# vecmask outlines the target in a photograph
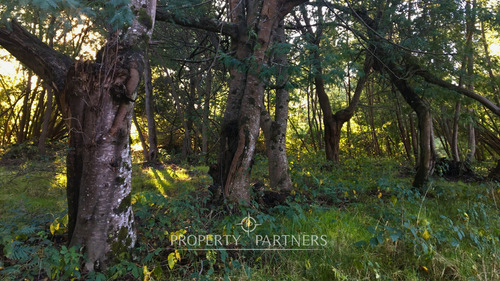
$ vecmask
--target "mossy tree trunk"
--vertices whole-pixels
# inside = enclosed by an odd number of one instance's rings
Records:
[[[278,50],[274,55],[273,61],[278,67],[276,97],[274,118],[273,119],[263,105],[262,108],[260,123],[264,135],[266,147],[266,152],[268,159],[268,166],[270,185],[272,188],[276,188],[280,190],[292,190],[292,183],[289,172],[289,166],[286,151],[286,138],[289,107],[289,93],[286,86],[289,76],[287,72],[288,63],[286,54],[282,50]],[[282,20],[275,30],[275,42],[282,44],[286,42],[286,38],[284,28],[284,23]]]
[[[224,196],[231,202],[247,204],[250,202],[249,182],[255,147],[260,127],[260,115],[262,111],[262,101],[264,97],[264,83],[260,75],[269,59],[268,50],[273,41],[272,34],[284,16],[290,12],[292,8],[306,1],[303,0],[249,0],[243,6],[240,0],[230,0],[229,3],[231,23],[239,29],[236,35],[232,37],[232,49],[237,62],[230,68],[231,79],[229,87],[229,93],[221,130],[221,143],[216,180],[223,188]]]
[[[143,17],[147,14],[151,19],[146,21],[135,18],[131,26],[120,39],[113,36],[98,55],[98,61],[72,62],[70,58],[52,49],[14,21],[11,28],[0,26],[0,44],[41,78],[53,86],[60,107],[68,126],[70,135],[70,146],[67,158],[67,187],[70,245],[78,245],[84,248],[87,256],[86,269],[92,271],[103,267],[119,252],[125,251],[134,245],[136,235],[133,225],[133,215],[130,203],[131,179],[131,158],[129,140],[132,111],[138,85],[144,68],[144,59],[140,45],[146,43],[152,32],[156,7],[156,0],[132,0],[130,6],[134,14]]]
[[[128,75],[139,75],[138,71],[128,65],[116,65],[106,59],[102,66],[93,62],[75,63],[69,71],[65,91],[65,104],[70,122],[70,149],[67,159],[67,171],[68,179],[67,190],[69,217],[70,246],[79,245],[85,246],[88,259],[86,266],[88,270],[99,269],[109,258],[108,253],[124,250],[134,245],[136,235],[133,226],[133,214],[130,202],[132,166],[129,143],[129,138],[134,95],[139,79],[131,77],[119,82],[120,78],[105,75],[113,67]],[[115,92],[124,89],[124,81],[132,81],[128,86],[131,91]],[[136,65],[142,65],[141,56],[137,56]],[[111,48],[120,48],[116,46],[110,46],[109,53],[115,53]]]

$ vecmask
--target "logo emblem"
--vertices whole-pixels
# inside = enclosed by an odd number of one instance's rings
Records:
[[[240,225],[243,231],[244,231],[248,234],[256,229],[257,225],[258,226],[262,224],[257,224],[257,221],[252,217],[248,214],[247,215],[247,216],[243,218],[241,222],[236,225]]]

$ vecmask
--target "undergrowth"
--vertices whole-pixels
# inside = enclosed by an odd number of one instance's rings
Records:
[[[60,159],[28,161],[19,169],[2,165],[2,204],[0,216],[0,276],[2,280],[66,280],[73,279],[96,280],[371,280],[500,280],[500,214],[499,210],[500,184],[493,182],[474,183],[448,182],[440,178],[432,178],[424,195],[410,189],[412,170],[392,159],[359,158],[347,160],[337,166],[326,162],[321,154],[309,154],[289,159],[294,188],[286,204],[266,210],[255,202],[250,208],[235,208],[230,212],[223,206],[211,203],[207,188],[211,181],[206,174],[207,167],[166,165],[158,169],[134,164],[132,201],[136,217],[138,237],[137,246],[103,272],[84,273],[80,266],[85,257],[78,248],[67,248],[65,205],[63,198],[63,181],[56,177],[65,171]],[[266,159],[257,157],[253,172],[253,182],[267,182]],[[180,237],[205,237],[203,242],[180,244]],[[239,237],[238,241],[228,241],[222,245],[214,245],[218,235],[222,237]],[[300,244],[290,242],[292,237],[302,239]],[[250,226],[250,217],[255,228],[247,232]],[[261,244],[254,243],[260,237]],[[316,244],[310,241],[317,237]]]

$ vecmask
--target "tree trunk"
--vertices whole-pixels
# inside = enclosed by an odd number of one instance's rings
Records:
[[[353,98],[350,101],[348,107],[337,112],[333,113],[330,103],[330,100],[325,90],[325,86],[321,58],[319,52],[320,46],[320,42],[323,32],[321,23],[314,32],[311,27],[310,20],[308,16],[308,12],[303,8],[301,11],[305,26],[301,25],[297,15],[295,18],[298,26],[301,26],[301,32],[309,38],[309,43],[316,46],[312,52],[313,59],[312,66],[314,75],[314,82],[316,93],[322,113],[324,129],[324,140],[326,159],[336,163],[339,162],[339,147],[342,125],[351,119],[358,104],[361,93],[372,66],[372,61],[370,56],[366,56],[362,76],[359,77]],[[320,22],[323,20],[321,10],[318,10],[318,17]]]
[[[392,88],[392,92],[394,93],[395,97],[396,115],[398,126],[400,132],[401,140],[403,144],[405,151],[407,159],[407,160],[411,161],[412,158],[411,153],[411,149],[409,140],[407,136],[406,130],[403,122],[402,117],[401,107],[399,103],[398,96],[393,86]]]
[[[147,145],[141,128],[140,127],[139,123],[138,123],[136,111],[134,110],[132,117],[134,124],[138,133],[138,134],[141,144],[143,152],[143,154],[145,162],[150,163],[148,159],[149,159],[149,152],[148,154],[149,149]]]
[[[289,168],[286,150],[286,141],[288,114],[289,93],[285,86],[288,80],[287,66],[288,64],[286,54],[279,50],[274,57],[274,62],[279,68],[277,75],[277,83],[275,111],[275,118],[272,120],[267,110],[263,109],[260,118],[260,123],[264,134],[266,146],[266,151],[268,159],[268,166],[270,182],[270,187],[282,190],[292,190],[292,182],[289,173]],[[286,42],[283,22],[281,22],[275,30],[275,39],[276,43],[282,43]]]
[[[45,98],[47,91],[47,90],[44,86],[41,91],[39,93],[33,117],[31,119],[30,133],[29,138],[33,140],[39,140],[43,125],[43,120],[44,122],[46,104],[45,102]],[[32,104],[32,105],[35,104],[33,99]],[[36,95],[32,96],[35,98]]]
[[[78,61],[72,64],[71,59],[55,51],[13,21],[12,28],[0,27],[0,44],[39,76],[55,87],[59,104],[70,130],[70,145],[67,160],[68,233],[70,240],[70,246],[78,245],[84,248],[87,257],[85,268],[90,271],[105,267],[106,263],[118,257],[117,254],[126,251],[135,244],[136,234],[132,224],[134,220],[130,200],[132,166],[129,139],[133,102],[136,96],[136,89],[142,75],[144,60],[138,45],[146,39],[150,38],[153,27],[156,5],[156,1],[146,1],[132,0],[130,5],[133,11],[145,11],[152,21],[135,19],[120,41],[113,36],[102,50],[99,63]]]
[[[132,167],[129,140],[133,104],[144,63],[142,55],[136,51],[132,51],[132,46],[113,44],[108,44],[105,48],[101,64],[90,62],[76,62],[68,73],[64,97],[70,119],[70,151],[68,157],[68,181],[67,192],[68,196],[70,245],[85,245],[88,259],[85,267],[90,271],[102,266],[111,258],[133,246],[137,237],[133,225],[134,220],[130,200]],[[108,74],[114,67],[118,75]],[[114,53],[121,50],[116,57]]]
[[[311,112],[313,116],[312,118],[314,118],[314,109],[312,109],[312,100],[311,96],[312,94],[312,90],[310,90],[311,86],[310,85],[310,81],[308,84],[308,88],[306,92],[307,106],[307,118],[309,129],[309,134],[307,135],[311,136],[311,140],[314,151],[315,151],[319,150],[316,144],[316,140],[314,132],[314,123],[312,119],[311,118]]]
[[[419,97],[413,89],[409,86],[407,81],[399,78],[391,72],[389,75],[392,82],[398,89],[406,101],[412,108],[416,112],[418,120],[419,138],[419,155],[416,174],[412,185],[422,191],[428,180],[429,176],[433,170],[434,167],[435,157],[433,149],[434,145],[433,144],[432,119],[429,108],[423,99]]]
[[[188,125],[187,117],[185,113],[186,108],[182,108],[182,102],[181,104],[180,96],[178,92],[177,87],[174,83],[171,76],[167,72],[167,77],[166,77],[170,87],[172,97],[173,97],[178,117],[182,123],[183,131],[184,129],[184,136],[182,150],[182,157],[186,160],[190,154],[192,150],[190,134],[190,129]]]
[[[147,122],[149,149],[147,155],[146,161],[150,164],[154,165],[158,160],[158,154],[157,139],[156,126],[154,117],[153,96],[151,68],[149,60],[149,48],[146,48],[145,55],[144,81],[145,89],[145,107]]]
[[[413,112],[408,115],[409,119],[411,135],[412,144],[414,159],[415,159],[415,163],[418,163],[418,135],[416,129],[414,120],[414,116]]]
[[[469,164],[473,162],[476,151],[476,139],[475,128],[473,118],[474,110],[470,108],[469,111],[470,116],[471,114],[471,120],[468,126],[468,151],[466,160]]]
[[[374,112],[373,108],[374,106],[373,89],[373,85],[368,92],[368,122],[370,126],[372,137],[372,143],[373,151],[374,155],[380,156],[382,154],[379,141],[378,138],[374,120]]]
[[[231,22],[236,25],[240,30],[237,37],[233,37],[232,48],[240,64],[252,57],[251,64],[245,66],[245,71],[240,71],[236,65],[231,68],[231,77],[228,100],[222,125],[221,140],[221,149],[219,155],[219,182],[223,185],[224,196],[232,202],[247,204],[250,202],[249,184],[252,161],[259,132],[260,116],[262,109],[262,100],[264,96],[264,84],[259,75],[268,60],[267,50],[272,43],[272,32],[283,18],[295,6],[306,1],[300,0],[264,0],[260,1],[254,0],[249,1],[243,6],[239,0],[229,0]],[[257,35],[249,37],[250,32]]]
[[[19,144],[24,142],[25,141],[27,122],[28,124],[29,117],[31,110],[29,101],[32,90],[31,84],[32,76],[31,72],[30,70],[27,78],[26,85],[26,86],[23,103],[21,114],[22,114],[21,117],[17,134],[17,143]]]
[[[451,151],[452,157],[455,162],[460,162],[460,154],[458,144],[458,140],[459,120],[461,104],[460,102],[457,102],[455,106],[454,113],[453,123],[453,127],[450,145],[451,147]]]
[[[53,91],[51,87],[47,87],[47,103],[44,115],[43,123],[41,133],[38,142],[38,153],[42,155],[46,154],[45,153],[45,145],[48,133],[49,124],[52,112],[53,106],[52,108],[53,100]]]
[[[207,74],[206,81],[206,88],[204,91],[203,108],[202,119],[202,153],[206,163],[208,164],[208,131],[209,125],[210,107],[210,103],[212,83],[212,72],[210,69]]]
[[[318,75],[315,79],[316,85],[316,89],[323,115],[325,130],[325,137],[324,135],[326,158],[331,161],[339,162],[339,149],[341,130],[344,123],[351,119],[358,104],[364,86],[368,78],[372,65],[372,60],[370,56],[366,56],[364,64],[363,73],[358,79],[354,94],[349,106],[344,109],[340,110],[333,114],[328,96],[325,91],[324,86],[324,81],[322,77],[320,77],[321,73],[321,68],[318,69]]]
[[[473,36],[475,29],[476,16],[475,15],[476,4],[476,0],[471,1],[466,1],[466,36],[467,34],[466,43],[467,72],[466,87],[469,91],[474,91],[474,57],[473,40]],[[468,163],[473,163],[476,147],[474,121],[473,115],[474,111],[471,107],[468,110],[471,116],[469,124],[468,137],[468,151],[466,159]]]

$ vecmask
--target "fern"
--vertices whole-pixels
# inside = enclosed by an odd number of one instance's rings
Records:
[[[17,233],[20,234],[28,235],[35,234],[38,230],[39,232],[40,228],[36,226],[32,225],[27,225],[18,230]]]
[[[5,256],[10,259],[23,262],[28,261],[35,250],[34,247],[28,246],[19,241],[14,241],[4,247]]]

